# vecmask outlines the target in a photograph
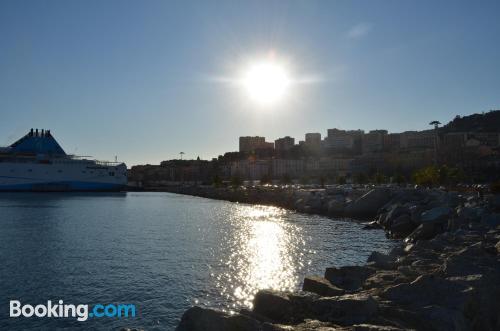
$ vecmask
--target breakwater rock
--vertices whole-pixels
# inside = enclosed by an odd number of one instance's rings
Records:
[[[243,187],[235,188],[218,188],[211,186],[169,186],[156,189],[149,189],[209,198],[236,202],[277,206],[301,212],[336,217],[349,217],[361,219],[373,218],[377,213],[396,193],[395,188],[377,187],[364,187],[354,188],[341,187],[322,189],[300,189],[284,186],[280,187],[268,186]]]
[[[320,213],[367,218],[373,218],[367,228],[378,227],[385,229],[390,236],[402,239],[399,245],[388,253],[372,252],[365,266],[343,266],[327,268],[323,275],[305,277],[301,291],[293,292],[259,291],[254,298],[252,310],[243,309],[238,313],[230,314],[208,308],[194,307],[185,312],[177,328],[178,331],[221,331],[246,330],[251,331],[322,330],[500,330],[500,310],[497,301],[500,296],[500,208],[498,196],[479,197],[472,194],[461,194],[436,190],[374,188],[370,190],[351,192],[343,190],[314,192],[279,192],[292,207],[303,206],[305,212],[320,209]],[[303,200],[298,204],[298,198]]]

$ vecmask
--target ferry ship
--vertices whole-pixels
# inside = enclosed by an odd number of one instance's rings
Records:
[[[31,130],[26,135],[8,147],[0,147],[0,191],[118,191],[124,189],[127,183],[127,169],[125,163],[99,161],[66,154],[49,130]]]

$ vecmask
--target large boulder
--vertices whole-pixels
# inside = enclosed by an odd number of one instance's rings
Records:
[[[346,295],[338,297],[326,297],[315,300],[311,304],[311,311],[315,319],[322,321],[334,322],[343,325],[351,325],[357,323],[362,323],[368,321],[377,313],[378,307],[378,303],[369,295],[354,294],[352,295]]]
[[[439,206],[426,211],[421,214],[420,222],[425,223],[430,223],[447,222],[449,217],[453,214],[453,209],[449,207],[445,206]]]
[[[343,195],[345,194],[345,190],[343,188],[337,187],[328,187],[325,189],[325,193],[328,195],[335,195],[333,196]]]
[[[321,277],[315,276],[307,276],[304,280],[303,286],[303,290],[310,292],[315,293],[322,296],[335,296],[342,295],[345,291],[333,285],[326,279]]]
[[[386,226],[390,226],[396,219],[404,215],[410,216],[410,211],[408,207],[403,205],[393,205],[389,210],[385,218],[384,223]]]
[[[359,324],[353,325],[351,330],[354,331],[402,331],[405,330],[397,327],[386,325],[378,325],[370,324],[362,323],[364,324]]]
[[[500,226],[500,213],[485,213],[481,218],[481,223],[486,226],[490,228],[496,228],[494,227]]]
[[[254,300],[254,307],[253,312],[254,316],[259,316],[260,320],[266,319],[274,323],[291,324],[297,324],[309,319],[318,320],[324,322],[332,322],[343,325],[351,325],[355,323],[362,323],[368,321],[377,313],[378,305],[376,301],[370,296],[365,294],[358,294],[327,297],[322,297],[305,293],[282,293],[265,290],[258,292]]]
[[[276,324],[272,324],[264,323],[262,331],[340,331],[337,325],[333,324],[329,322],[323,322],[316,320],[307,319],[302,323],[297,324],[292,326],[288,325]]]
[[[177,326],[176,331],[257,331],[262,329],[260,322],[248,316],[240,314],[231,315],[215,310],[196,306],[189,309],[184,313],[178,326]]]
[[[345,202],[342,200],[333,199],[329,201],[327,205],[328,207],[328,215],[333,216],[339,216],[343,215],[345,206]]]
[[[489,202],[493,209],[497,211],[498,212],[500,212],[500,194],[495,194],[490,197]]]
[[[440,330],[459,331],[463,331],[468,330],[466,318],[462,312],[458,310],[434,305],[431,305],[420,308],[416,311],[422,322],[422,327],[428,330]]]
[[[373,251],[368,258],[367,261],[370,265],[376,268],[383,269],[393,269],[395,266],[395,259],[391,256],[379,252]]]
[[[382,292],[381,296],[398,304],[420,307],[430,305],[440,305],[455,308],[462,308],[472,296],[468,293],[469,286],[448,280],[432,274],[426,274],[418,277],[411,283],[404,283],[389,287]]]
[[[413,222],[409,214],[400,214],[397,218],[393,220],[387,228],[391,237],[396,238],[404,238],[413,232],[418,225]]]
[[[447,229],[448,225],[443,223],[437,223],[427,222],[419,225],[405,240],[408,242],[416,242],[420,240],[428,240],[433,238],[437,235],[443,232]]]
[[[348,204],[345,208],[344,212],[346,216],[351,217],[357,217],[364,218],[373,217],[377,215],[378,210],[386,204],[390,200],[392,195],[390,190],[386,188],[376,188],[371,190],[362,196]]]
[[[338,268],[334,267],[326,268],[325,273],[325,278],[331,283],[336,286],[349,291],[354,291],[359,289],[367,278],[372,275],[376,271],[372,268],[361,266],[345,266]]]
[[[479,207],[459,207],[456,209],[457,217],[460,221],[461,221],[465,223],[472,222],[479,222],[481,218],[481,217],[484,213],[485,212],[483,208]]]
[[[289,321],[291,316],[295,315],[294,308],[294,303],[290,299],[287,294],[269,290],[260,290],[255,296],[253,303],[253,313],[264,316],[274,321],[287,322]]]
[[[408,282],[409,278],[398,270],[379,270],[365,281],[363,285],[363,289],[374,289],[373,294],[381,292],[384,288],[404,282]]]
[[[312,213],[320,213],[323,207],[323,201],[322,197],[318,194],[310,194],[310,195],[306,202],[306,206],[310,207],[309,208],[309,212]]]
[[[498,264],[496,256],[490,253],[482,243],[477,243],[451,254],[446,258],[443,267],[443,271],[446,276],[461,276],[481,274],[494,274],[494,266],[500,267]]]

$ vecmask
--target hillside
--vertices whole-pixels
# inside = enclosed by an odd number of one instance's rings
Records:
[[[491,110],[491,111],[479,114],[474,114],[467,116],[461,117],[457,116],[454,120],[445,125],[440,129],[442,133],[455,132],[465,132],[469,131],[482,132],[500,132],[500,110]]]

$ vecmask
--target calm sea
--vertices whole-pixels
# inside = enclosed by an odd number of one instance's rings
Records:
[[[262,287],[286,290],[298,289],[305,274],[323,274],[324,267],[363,264],[372,250],[386,251],[393,246],[393,242],[385,238],[383,231],[374,230],[366,231],[357,223],[300,214],[273,207],[247,205],[165,193],[67,194],[1,193],[0,198],[0,330],[114,330],[123,327],[139,327],[149,330],[173,330],[185,309],[195,304],[235,311],[242,307],[250,307],[254,293]],[[80,323],[73,318],[9,318],[9,300],[20,300],[22,304],[46,304],[48,300],[77,304],[133,303],[137,308],[137,316],[131,319],[95,318]]]

